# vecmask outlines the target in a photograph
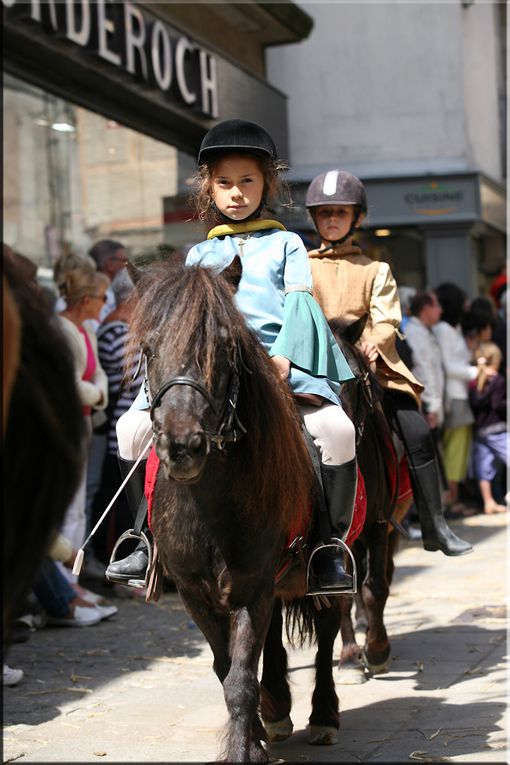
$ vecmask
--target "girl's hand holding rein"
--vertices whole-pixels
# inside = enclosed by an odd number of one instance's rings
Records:
[[[290,372],[290,361],[286,358],[282,356],[275,356],[271,358],[273,363],[274,363],[279,374],[282,379],[286,381],[289,376]]]

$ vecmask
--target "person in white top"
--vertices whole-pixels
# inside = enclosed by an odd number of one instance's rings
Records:
[[[425,386],[421,399],[421,408],[430,428],[434,430],[442,425],[444,418],[444,406],[445,376],[439,343],[432,330],[433,326],[437,324],[440,319],[442,310],[436,295],[429,291],[419,291],[412,298],[410,304],[410,317],[406,326],[405,335],[413,355],[413,363],[412,370],[416,378]]]
[[[444,464],[450,491],[450,502],[454,506],[458,499],[458,485],[466,476],[472,440],[472,426],[474,419],[468,400],[468,385],[477,375],[477,368],[471,364],[471,353],[463,336],[460,325],[463,313],[466,296],[460,288],[449,282],[436,287],[435,291],[442,309],[442,320],[434,326],[433,331],[439,343],[446,380],[445,411],[444,431],[443,436]]]

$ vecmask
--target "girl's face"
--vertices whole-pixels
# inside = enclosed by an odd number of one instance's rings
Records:
[[[261,202],[264,190],[264,177],[255,158],[239,154],[232,154],[218,161],[211,174],[211,191],[213,200],[221,213],[235,221],[242,221],[256,211]]]
[[[347,234],[352,224],[355,212],[354,206],[350,205],[323,205],[316,207],[314,215],[317,228],[321,238],[326,241],[335,241],[340,239]],[[356,228],[360,226],[363,216],[360,215],[357,223]]]

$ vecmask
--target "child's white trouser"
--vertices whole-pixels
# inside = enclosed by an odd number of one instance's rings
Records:
[[[312,437],[319,452],[322,463],[329,465],[340,465],[352,460],[355,455],[355,429],[352,422],[340,406],[327,402],[320,407],[299,404],[298,406],[306,427]],[[149,411],[131,408],[119,418],[116,428],[120,457],[126,460],[135,461],[141,453],[152,437],[151,423]]]

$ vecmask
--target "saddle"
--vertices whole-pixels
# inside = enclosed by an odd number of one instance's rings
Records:
[[[290,529],[275,577],[275,583],[279,582],[293,567],[301,562],[307,563],[306,542],[310,535],[313,521],[312,504],[310,503],[299,525]],[[345,544],[350,547],[362,531],[366,515],[366,493],[363,477],[358,468],[358,477],[357,490],[352,523]],[[154,493],[160,461],[152,447],[147,460],[145,476],[145,495],[147,500],[148,510],[147,516],[149,529],[152,529],[152,510]],[[157,550],[154,550],[153,559],[153,569],[158,567]]]

